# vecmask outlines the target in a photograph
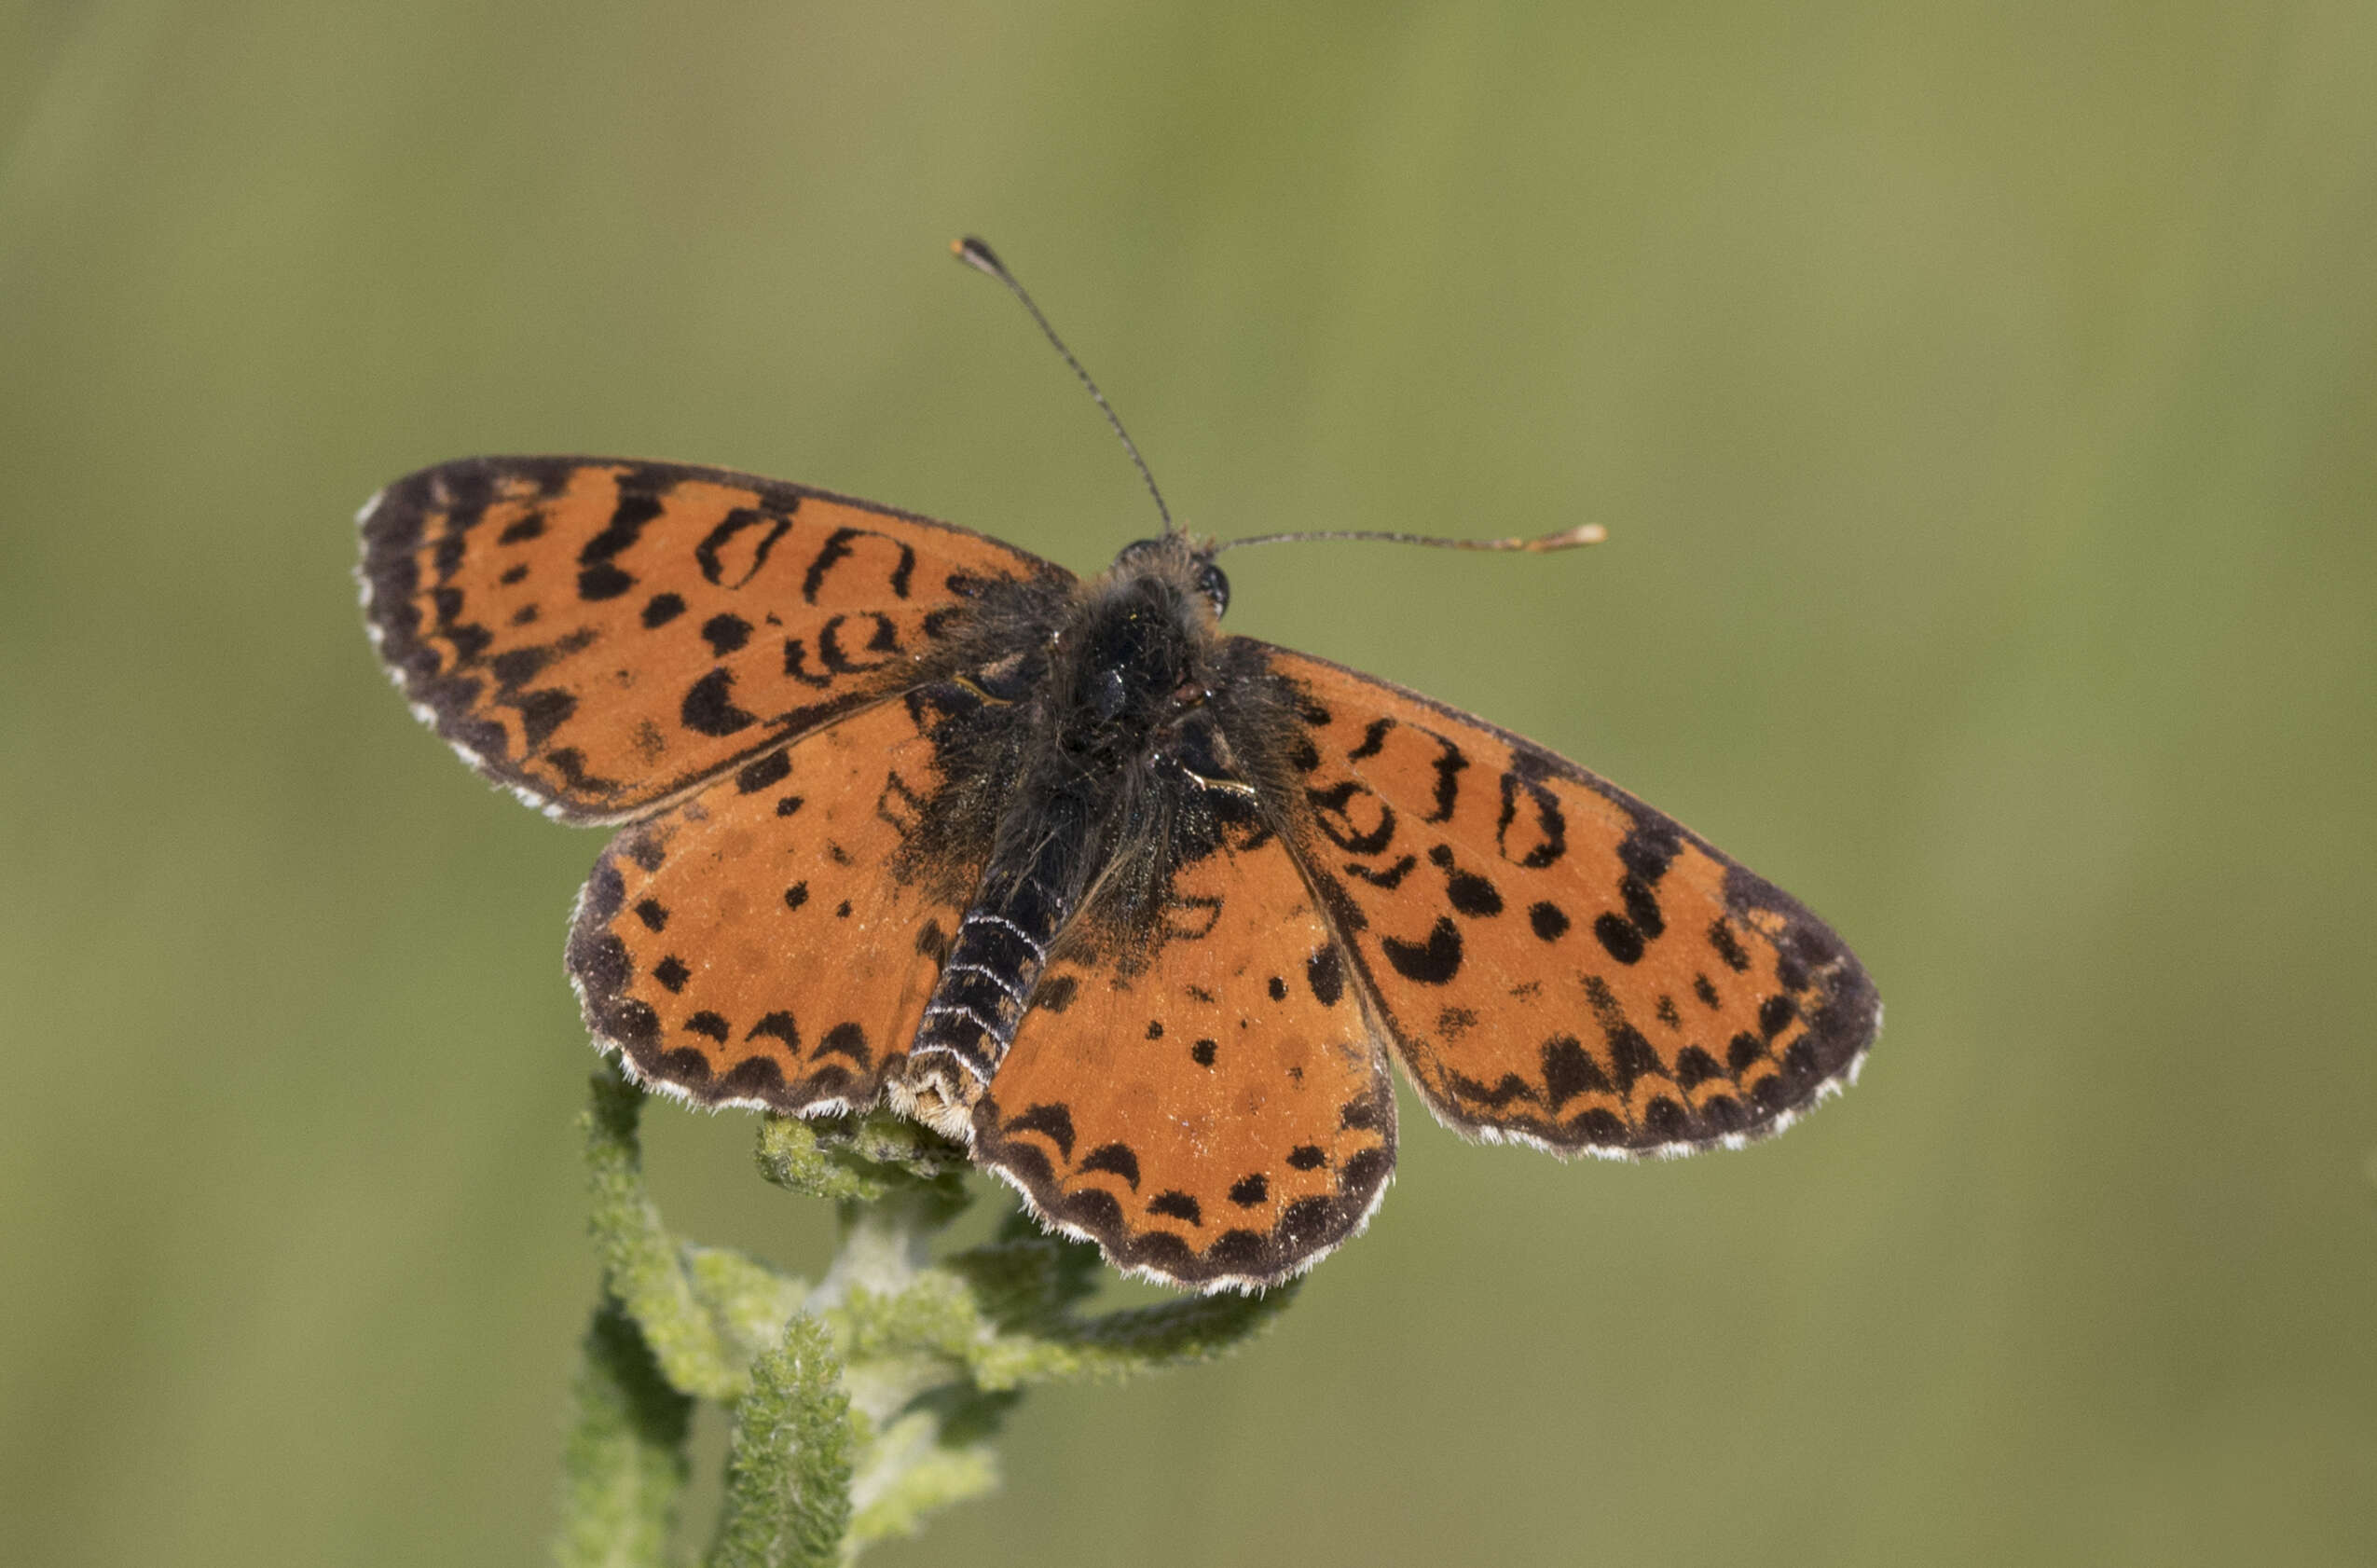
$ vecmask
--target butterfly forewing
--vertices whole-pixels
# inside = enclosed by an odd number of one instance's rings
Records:
[[[368,625],[383,659],[423,717],[483,771],[562,818],[589,821],[627,819],[914,680],[912,666],[955,633],[982,585],[999,577],[1070,581],[1068,573],[1024,552],[957,528],[778,482],[694,466],[572,458],[487,458],[452,462],[415,474],[388,488],[364,509],[362,576]]]
[[[1302,1270],[1360,1227],[1381,1196],[1394,1162],[1394,1100],[1386,1066],[1334,940],[1281,839],[1244,822],[1219,848],[1174,873],[1163,927],[1145,948],[1060,952],[1049,965],[1010,1052],[975,1111],[975,1157],[1018,1185],[1043,1217],[1098,1242],[1116,1264],[1179,1285],[1249,1286],[1276,1283]]]
[[[1853,1069],[1878,1028],[1878,999],[1852,954],[1812,913],[1662,815],[1566,760],[1429,699],[1310,656],[1272,649],[1271,667],[1298,689],[1307,745],[1298,751],[1309,816],[1298,847],[1414,1081],[1441,1120],[1476,1135],[1517,1137],[1563,1152],[1675,1152],[1772,1131]]]
[[[915,855],[923,815],[943,791],[934,730],[977,699],[963,687],[939,683],[873,706],[767,755],[663,814],[624,831],[603,853],[582,896],[570,946],[570,966],[597,1041],[622,1053],[635,1075],[701,1103],[749,1105],[803,1113],[862,1108],[874,1101],[886,1073],[903,1056],[980,866],[965,854]]]

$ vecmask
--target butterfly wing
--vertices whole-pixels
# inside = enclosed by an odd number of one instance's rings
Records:
[[[584,822],[628,820],[813,728],[914,681],[914,662],[952,637],[985,585],[999,578],[1070,582],[1064,570],[987,537],[924,518],[772,480],[700,467],[577,458],[476,458],[425,469],[390,486],[363,509],[361,580],[369,629],[385,663],[420,716],[483,772],[558,818]]]
[[[1772,1132],[1853,1072],[1879,1029],[1879,998],[1848,946],[1804,906],[1640,801],[1549,751],[1411,692],[1307,655],[1271,648],[1269,664],[1298,690],[1307,746],[1298,748],[1308,815],[1297,847],[1411,1078],[1439,1119],[1472,1135],[1516,1138],[1564,1153],[1677,1153]]]
[[[1012,1044],[974,1111],[974,1159],[1017,1186],[1043,1219],[1098,1243],[1117,1266],[1181,1286],[1255,1288],[1298,1273],[1360,1228],[1381,1198],[1394,1162],[1395,1106],[1383,1052],[1349,982],[1343,956],[1283,841],[1260,824],[1248,795],[1217,791],[1224,822],[1218,845],[1173,871],[1162,928],[1141,943],[1115,950],[1062,942],[1040,980]]]
[[[567,956],[588,1026],[601,1048],[620,1053],[635,1077],[699,1103],[810,1113],[864,1108],[905,1051],[975,881],[988,840],[932,828],[949,798],[940,762],[942,742],[982,707],[977,689],[938,681],[857,713],[763,757],[668,810],[623,831],[604,851],[580,898]]]

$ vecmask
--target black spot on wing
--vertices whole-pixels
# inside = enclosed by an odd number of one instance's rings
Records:
[[[1496,826],[1496,845],[1504,860],[1529,869],[1542,869],[1555,863],[1565,855],[1565,817],[1554,793],[1541,781],[1548,767],[1539,759],[1521,750],[1502,776],[1500,806]]]
[[[1344,779],[1326,789],[1306,791],[1319,827],[1340,848],[1355,855],[1374,855],[1385,849],[1394,839],[1396,818],[1391,807],[1361,783]]]
[[[703,676],[690,688],[680,706],[680,720],[685,727],[702,735],[721,736],[734,734],[758,722],[753,715],[735,706],[730,695],[733,681],[732,672],[721,665]]]
[[[717,1096],[708,1057],[697,1047],[687,1046],[654,1052],[647,1070],[701,1098],[711,1099]]]
[[[1191,1225],[1201,1224],[1201,1208],[1193,1196],[1177,1190],[1168,1190],[1151,1199],[1147,1204],[1147,1211],[1151,1214],[1180,1219]]]
[[[786,1088],[780,1067],[771,1057],[762,1055],[748,1057],[736,1064],[719,1082],[720,1098],[776,1100],[782,1097]]]
[[[1345,867],[1347,873],[1364,882],[1383,889],[1392,890],[1397,887],[1403,880],[1419,863],[1415,856],[1405,855],[1390,867],[1383,871],[1349,861]]]
[[[701,627],[701,635],[709,644],[715,656],[722,657],[739,650],[749,642],[752,629],[750,623],[735,614],[722,612],[710,617]]]
[[[1365,729],[1363,739],[1346,754],[1349,761],[1361,761],[1376,755],[1383,750],[1386,736],[1396,726],[1396,721],[1390,717],[1381,717],[1372,721]]]
[[[1451,742],[1437,737],[1441,750],[1433,765],[1436,776],[1434,791],[1433,809],[1422,819],[1432,822],[1450,821],[1457,803],[1460,773],[1470,765],[1467,757]]]
[[[523,738],[528,749],[532,751],[542,749],[556,729],[575,713],[578,701],[573,694],[557,687],[528,692],[515,700],[514,705],[521,715]]]
[[[1644,1076],[1667,1076],[1656,1052],[1643,1036],[1629,1025],[1614,1024],[1605,1027],[1605,1036],[1613,1065],[1611,1076],[1613,1086],[1621,1096],[1629,1093],[1634,1083]]]
[[[1527,1081],[1515,1072],[1506,1072],[1491,1085],[1455,1071],[1448,1073],[1447,1082],[1451,1092],[1462,1103],[1498,1112],[1515,1101],[1535,1101],[1541,1097]]]
[[[1033,1132],[1047,1137],[1064,1158],[1069,1160],[1076,1135],[1068,1107],[1061,1103],[1035,1105],[1007,1122],[1005,1130],[1010,1134]]]
[[[1309,956],[1306,965],[1308,985],[1315,998],[1326,1007],[1334,1007],[1343,994],[1343,971],[1339,953],[1333,944],[1324,946]]]
[[[1614,1112],[1606,1107],[1595,1107],[1585,1112],[1570,1124],[1572,1139],[1576,1142],[1609,1147],[1623,1146],[1628,1140],[1628,1126]]]
[[[1594,933],[1608,955],[1621,964],[1633,965],[1643,956],[1644,946],[1642,935],[1628,920],[1613,913],[1605,913],[1595,919]]]
[[[814,605],[828,571],[835,564],[852,555],[851,542],[860,536],[860,530],[845,528],[837,528],[823,543],[805,571],[801,591],[805,602]]]
[[[1750,967],[1750,960],[1725,917],[1720,916],[1711,924],[1706,934],[1709,943],[1729,969],[1737,972],[1746,972]]]
[[[757,575],[791,524],[789,516],[749,508],[735,508],[695,547],[696,561],[707,582],[729,588],[741,588]],[[748,562],[729,562],[723,552],[731,545],[750,551]],[[765,529],[759,537],[737,543],[738,536],[753,529]],[[732,582],[725,581],[732,566],[739,566]],[[798,501],[794,497],[788,509],[797,508]]]
[[[1619,846],[1618,856],[1629,873],[1648,885],[1657,884],[1683,846],[1681,832],[1674,823],[1645,810],[1637,812],[1634,828]]]
[[[788,751],[777,750],[747,764],[735,776],[738,793],[749,794],[760,792],[783,780],[791,772],[791,763]]]
[[[578,579],[577,591],[582,601],[598,602],[620,597],[633,588],[637,580],[613,563],[603,561],[581,569]]]
[[[1500,893],[1488,878],[1457,865],[1450,846],[1439,844],[1429,852],[1429,860],[1447,874],[1448,899],[1457,912],[1470,917],[1489,917],[1500,914],[1504,906]]]
[[[1564,1103],[1585,1093],[1614,1093],[1613,1083],[1574,1036],[1562,1035],[1546,1041],[1542,1050],[1541,1062],[1548,1105],[1555,1113]]]
[[[1439,916],[1424,942],[1413,943],[1390,936],[1381,938],[1381,948],[1392,967],[1404,977],[1422,984],[1441,985],[1449,983],[1460,970],[1463,959],[1463,941],[1459,931],[1449,917]]]
[[[505,690],[515,690],[532,679],[554,660],[560,650],[551,644],[511,649],[489,661],[488,668],[495,677],[499,686]]]
[[[1687,1091],[1703,1082],[1724,1076],[1724,1070],[1707,1052],[1698,1046],[1688,1046],[1679,1054],[1675,1080],[1680,1088]]]
[[[1100,1147],[1083,1158],[1079,1168],[1083,1172],[1104,1172],[1120,1176],[1134,1191],[1139,1184],[1140,1170],[1135,1152],[1127,1143],[1112,1142]]]
[[[900,653],[896,626],[889,617],[872,611],[832,616],[818,632],[818,653],[822,667],[831,675],[859,674],[883,667]],[[859,640],[859,653],[884,655],[871,660],[853,653],[845,644],[854,639]]]
[[[790,1051],[798,1052],[801,1045],[801,1037],[793,1015],[790,1011],[775,1011],[764,1014],[746,1034],[746,1041],[762,1038],[771,1038],[778,1040]]]
[[[872,1057],[865,1031],[858,1023],[845,1021],[831,1027],[817,1044],[816,1054],[820,1057],[831,1054],[839,1054],[852,1059],[862,1070],[870,1065]]]
[[[663,513],[664,504],[659,495],[627,490],[625,479],[607,526],[580,547],[578,592],[583,599],[602,600],[620,597],[633,587],[637,579],[615,564],[614,557],[635,544],[644,527]]]
[[[1657,939],[1665,930],[1663,914],[1656,896],[1648,885],[1640,877],[1629,875],[1620,880],[1619,892],[1627,911],[1627,918],[1646,942]]]

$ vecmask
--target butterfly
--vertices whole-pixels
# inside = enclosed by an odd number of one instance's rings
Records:
[[[1174,529],[1128,545],[1092,579],[969,530],[825,491],[711,468],[586,457],[485,457],[441,464],[395,481],[363,508],[360,577],[370,638],[416,713],[485,775],[563,822],[618,825],[576,901],[566,958],[593,1039],[644,1085],[696,1104],[817,1116],[888,1106],[960,1142],[1052,1229],[1095,1242],[1117,1268],[1185,1287],[1257,1289],[1299,1273],[1367,1223],[1394,1170],[1394,1058],[1436,1117],[1461,1134],[1574,1155],[1674,1155],[1771,1134],[1853,1074],[1879,1028],[1878,996],[1849,948],[1807,909],[1652,807],[1550,750],[1399,686],[1220,627],[1230,592],[1214,543]]]

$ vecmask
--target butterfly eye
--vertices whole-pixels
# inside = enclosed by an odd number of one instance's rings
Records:
[[[1209,561],[1200,566],[1197,583],[1198,589],[1211,601],[1216,618],[1226,613],[1230,598],[1229,580],[1216,564]]]

